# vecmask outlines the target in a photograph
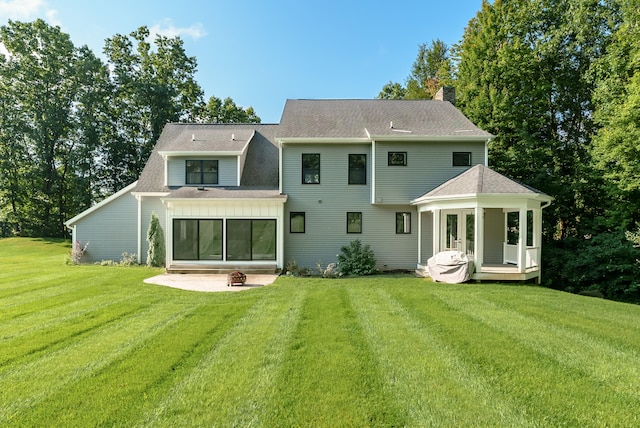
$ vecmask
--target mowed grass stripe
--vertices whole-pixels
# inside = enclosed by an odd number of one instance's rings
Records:
[[[29,358],[40,352],[49,352],[63,346],[70,341],[75,341],[79,336],[88,334],[95,329],[101,329],[107,324],[137,312],[144,310],[146,306],[134,302],[128,301],[124,300],[100,305],[99,303],[94,307],[59,317],[49,318],[49,322],[45,321],[40,327],[27,330],[21,334],[17,334],[0,340],[0,374],[6,365],[16,359]]]
[[[405,286],[407,279],[390,278],[373,280],[368,286],[347,286],[358,309],[367,337],[379,360],[385,374],[384,388],[398,402],[403,404],[407,426],[523,426],[532,425],[532,420],[506,397],[493,389],[492,382],[461,358],[456,348],[449,345],[450,339],[442,336],[442,327],[437,319],[450,310],[427,297],[423,284],[416,282],[410,286]],[[423,312],[416,314],[416,307],[420,307]]]
[[[32,409],[20,419],[20,423],[29,424],[48,419],[56,426],[131,426],[133,421],[138,420],[146,413],[155,409],[159,401],[163,400],[169,390],[196,366],[203,357],[252,306],[254,300],[240,299],[220,306],[209,298],[203,298],[199,304],[188,308],[175,308],[176,316],[169,322],[145,335],[138,345],[123,353],[92,374],[90,381],[81,379],[68,385]]]
[[[182,379],[135,425],[150,426],[245,426],[243,421],[261,420],[268,402],[264,399],[273,389],[273,378],[277,375],[283,352],[281,348],[285,347],[298,314],[297,306],[305,293],[305,287],[284,289],[270,285],[268,289],[245,291],[241,293],[256,297],[255,305],[233,325],[228,328],[221,340],[212,345],[192,369],[183,373]],[[257,422],[258,427],[264,423]]]
[[[640,379],[640,366],[634,363],[640,362],[640,349],[633,347],[621,347],[598,335],[588,334],[583,331],[566,327],[566,322],[557,323],[556,317],[543,316],[539,313],[532,315],[529,310],[513,307],[505,307],[496,303],[489,294],[470,293],[465,300],[454,298],[447,299],[447,303],[468,314],[473,318],[508,335],[524,345],[556,360],[561,364],[578,370],[602,383],[607,385],[616,392],[625,392],[640,397],[640,392],[635,385],[629,385],[629,379]],[[603,322],[600,326],[600,333],[612,327]],[[611,361],[617,362],[612,366]]]
[[[274,405],[270,418],[274,426],[404,426],[405,422],[400,405],[383,388],[385,378],[364,332],[358,314],[358,302],[353,302],[342,281],[331,281],[311,279],[305,281],[305,285],[309,290],[300,310],[300,320],[288,348],[284,364],[281,370],[276,393],[278,405]]]
[[[500,327],[512,323],[516,332],[519,326],[508,311],[492,310],[488,311],[469,294],[462,298],[461,289],[469,286],[434,285],[426,288],[428,299],[440,300],[450,310],[438,314],[437,321],[442,327],[442,338],[449,338],[450,344],[468,365],[475,368],[479,376],[485,376],[503,396],[510,396],[516,405],[525,409],[527,415],[543,426],[598,426],[598,421],[608,418],[623,422],[623,426],[632,426],[638,422],[638,414],[629,408],[640,408],[640,403],[624,394],[615,393],[607,388],[602,388],[602,382],[585,375],[583,371],[573,366],[569,366],[535,346],[531,346],[515,335],[506,334]],[[559,345],[569,338],[547,337],[548,346]],[[421,308],[416,312],[427,318],[433,317]],[[633,385],[637,388],[637,380],[632,380]],[[522,337],[530,332],[521,332]],[[571,402],[571,406],[566,405],[567,400]]]
[[[133,312],[126,311],[126,315],[112,319],[106,319],[104,327],[93,329],[91,334],[75,338],[65,346],[24,362],[19,366],[14,366],[0,374],[0,383],[3,387],[0,397],[0,425],[9,424],[16,418],[34,406],[53,395],[70,383],[90,378],[99,370],[140,344],[157,329],[161,329],[183,315],[175,313],[168,308],[148,307],[146,309]]]
[[[524,315],[535,317],[541,320],[601,338],[617,346],[628,347],[632,345],[640,352],[640,324],[638,320],[640,313],[640,306],[591,298],[537,287],[520,287],[517,291],[519,299],[514,299],[497,290],[492,292],[492,288],[475,290],[474,294],[481,295],[502,307],[513,309]]]

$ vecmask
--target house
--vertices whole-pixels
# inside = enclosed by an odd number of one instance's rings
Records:
[[[152,212],[158,216],[165,231],[168,271],[248,269],[278,270],[291,262],[311,268],[336,261],[340,248],[356,238],[371,246],[380,269],[424,269],[428,258],[443,250],[459,249],[475,260],[475,279],[540,279],[542,209],[549,205],[553,198],[488,169],[487,147],[493,136],[473,125],[449,100],[449,87],[434,100],[287,100],[280,124],[167,124],[161,135],[138,181],[68,221],[74,241],[89,242],[86,260],[119,259],[122,252],[136,253],[143,263],[147,252],[146,232]]]

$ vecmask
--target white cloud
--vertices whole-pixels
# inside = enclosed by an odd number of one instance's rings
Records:
[[[39,14],[42,10],[46,8],[46,2],[43,0],[0,0],[0,16],[7,19],[18,20],[29,19]]]
[[[160,24],[156,24],[149,28],[150,34],[150,39],[153,40],[159,35],[172,38],[178,36],[182,38],[187,37],[197,40],[207,35],[207,33],[201,23],[197,23],[188,27],[176,27],[170,19],[166,19]]]
[[[57,18],[57,11],[49,6],[46,0],[0,0],[0,21],[12,20],[21,21],[30,21],[40,17],[44,17],[48,23],[55,26],[59,26],[60,22]]]

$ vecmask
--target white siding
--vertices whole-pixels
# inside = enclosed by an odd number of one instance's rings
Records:
[[[329,263],[336,262],[341,246],[348,245],[350,241],[358,239],[364,244],[369,244],[374,252],[380,269],[414,269],[417,261],[417,213],[415,207],[405,204],[393,206],[371,206],[371,146],[366,144],[348,144],[302,145],[288,144],[283,147],[283,193],[289,196],[285,208],[285,263],[295,260],[301,266],[313,268],[319,263],[324,266]],[[367,153],[367,185],[348,185],[348,154]],[[321,153],[321,171],[320,184],[302,184],[302,175],[301,166],[303,153]],[[411,234],[403,235],[395,233],[395,212],[411,212]],[[362,212],[362,234],[346,234],[346,212]],[[305,212],[305,234],[289,233],[289,212]]]
[[[78,220],[75,224],[76,238],[83,245],[89,243],[83,262],[95,262],[103,260],[109,260],[120,261],[123,251],[132,254],[137,253],[137,201],[131,192],[127,192]]]
[[[375,203],[384,204],[404,204],[432,190],[436,187],[468,169],[470,167],[452,167],[452,152],[471,152],[471,159],[472,165],[483,164],[485,160],[485,142],[411,142],[407,143],[387,142],[375,142],[376,161],[376,176]],[[407,166],[388,166],[388,152],[407,152]]]

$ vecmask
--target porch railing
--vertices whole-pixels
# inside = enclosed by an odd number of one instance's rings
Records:
[[[504,263],[509,264],[518,264],[518,245],[503,243],[503,257]],[[540,255],[539,247],[529,247],[529,245],[526,249],[526,261],[525,268],[535,267],[539,266],[539,253]]]

